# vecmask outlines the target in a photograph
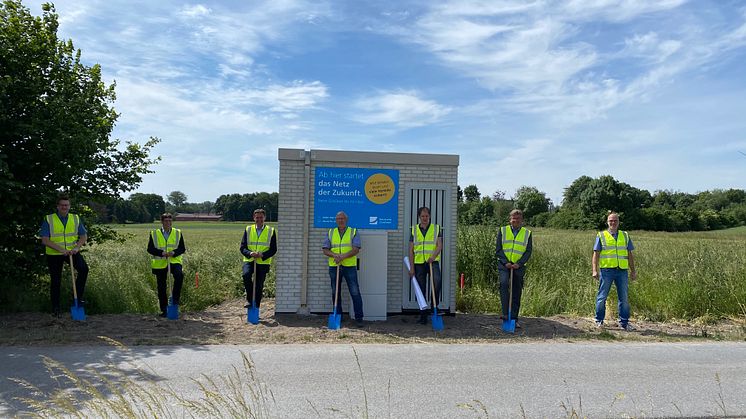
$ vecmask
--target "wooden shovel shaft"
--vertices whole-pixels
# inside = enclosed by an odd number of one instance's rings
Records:
[[[173,299],[172,293],[173,291],[172,287],[168,287],[168,284],[169,286],[171,280],[170,278],[171,274],[170,265],[170,260],[167,255],[166,259],[167,263],[167,276],[166,280],[167,284],[167,288],[171,288],[170,292],[167,290],[171,298],[172,301]]]
[[[431,290],[432,298],[433,308],[437,307],[436,296],[434,279],[433,272],[433,266],[431,261],[429,264],[430,274]]]
[[[341,265],[337,264],[336,277],[336,282],[334,300],[334,304],[333,311],[336,315],[336,309],[338,302],[339,289],[340,281],[340,266]]]
[[[256,260],[254,257],[253,264],[253,278],[252,285],[253,283],[252,290],[252,307],[256,306],[255,305],[256,289],[256,284],[257,274],[256,269],[257,263],[256,265]]]
[[[514,271],[511,267],[510,271],[509,284],[509,307],[508,318],[512,320],[512,295],[513,275],[513,271]]]
[[[72,286],[73,290],[74,298],[77,302],[77,293],[75,277],[74,269],[73,264],[73,255],[71,254],[70,253],[69,258],[70,267],[72,282]]]

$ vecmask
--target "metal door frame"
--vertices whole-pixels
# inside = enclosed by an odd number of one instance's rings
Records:
[[[443,238],[443,250],[440,263],[441,267],[442,289],[441,295],[438,305],[439,309],[450,310],[451,282],[451,257],[448,253],[449,245],[446,240],[450,226],[444,221],[451,220],[450,210],[451,190],[449,185],[434,183],[407,183],[405,190],[405,204],[403,214],[404,255],[409,255],[409,240],[412,226],[417,224],[417,208],[424,205],[431,209],[431,223],[438,224],[446,231]],[[411,284],[411,279],[406,271],[402,278],[403,283],[402,290],[402,310],[419,310]],[[429,296],[430,288],[428,283],[424,291],[425,296]]]

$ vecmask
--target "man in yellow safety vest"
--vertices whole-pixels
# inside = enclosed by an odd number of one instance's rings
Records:
[[[152,273],[156,276],[157,289],[160,313],[159,317],[165,317],[168,304],[167,285],[169,268],[174,280],[172,292],[173,304],[179,305],[184,276],[182,268],[182,255],[185,251],[184,239],[180,229],[172,228],[173,217],[171,213],[162,213],[161,218],[162,228],[153,230],[150,233],[147,251],[152,255],[151,264]]]
[[[596,299],[595,312],[595,322],[597,327],[603,327],[605,315],[605,304],[613,282],[616,286],[618,301],[619,324],[622,329],[629,331],[634,330],[633,326],[629,324],[630,308],[628,300],[628,281],[637,279],[633,255],[634,246],[627,232],[619,230],[619,214],[610,211],[607,217],[608,229],[597,234],[592,257],[592,276],[599,281],[599,287]]]
[[[439,264],[443,245],[442,242],[443,233],[440,225],[431,223],[430,208],[421,206],[418,210],[419,223],[412,227],[410,237],[409,256],[413,263],[410,267],[410,277],[415,276],[421,290],[425,291],[429,282],[430,270],[430,266],[432,263],[432,281],[434,284],[436,301],[440,300],[442,286],[441,271]],[[420,310],[420,317],[418,323],[423,324],[427,324],[427,320],[428,310]],[[431,300],[431,309],[434,309],[434,307]],[[433,298],[427,298],[429,301]]]
[[[496,254],[498,261],[498,269],[500,277],[500,294],[502,310],[502,319],[506,321],[508,314],[508,307],[511,307],[510,320],[516,320],[515,327],[522,328],[517,320],[520,310],[522,291],[524,284],[525,266],[532,254],[532,236],[531,231],[523,227],[523,212],[517,208],[510,212],[509,225],[500,227],[497,237],[496,246]],[[511,270],[513,274],[512,283],[512,299],[510,299],[510,276]]]
[[[329,275],[331,279],[332,297],[333,305],[335,300],[336,280],[338,268],[340,277],[345,279],[352,299],[356,326],[360,328],[364,326],[363,315],[363,303],[357,277],[357,255],[361,248],[361,240],[357,232],[357,228],[347,227],[348,216],[341,210],[336,215],[337,228],[329,229],[322,246],[323,254],[328,257]],[[340,285],[339,295],[336,296],[338,314],[342,312],[341,289]]]
[[[256,266],[256,298],[255,307],[259,308],[262,299],[264,282],[270,270],[271,260],[277,251],[277,245],[276,232],[274,228],[265,224],[266,214],[264,209],[259,208],[254,210],[253,214],[254,224],[246,226],[242,239],[240,247],[240,251],[243,256],[243,262],[242,277],[247,297],[247,303],[243,308],[251,308],[252,301],[253,287],[252,276],[254,273],[254,266]]]
[[[68,263],[72,254],[73,266],[77,273],[75,284],[79,304],[83,305],[83,296],[89,269],[80,251],[87,241],[87,231],[82,221],[78,215],[69,213],[71,205],[68,195],[60,195],[57,200],[57,211],[46,216],[42,223],[40,234],[41,240],[44,245],[50,278],[50,292],[52,313],[56,317],[60,317],[60,288],[63,264]]]

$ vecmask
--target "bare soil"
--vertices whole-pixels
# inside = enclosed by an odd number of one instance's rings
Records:
[[[637,330],[628,333],[614,324],[601,329],[597,328],[590,318],[559,316],[536,318],[519,318],[519,326],[513,335],[502,331],[500,318],[496,315],[458,313],[444,316],[445,330],[435,333],[430,325],[418,325],[416,315],[393,315],[383,322],[366,322],[364,328],[356,328],[353,322],[344,319],[341,330],[327,330],[327,315],[274,314],[274,299],[264,299],[259,325],[248,324],[243,300],[235,299],[201,312],[182,313],[179,320],[170,320],[153,315],[131,314],[89,315],[85,322],[72,321],[68,312],[58,319],[47,313],[17,313],[0,315],[0,345],[71,345],[110,344],[102,336],[118,341],[125,345],[234,344],[367,343],[493,343],[589,340],[665,341],[701,339],[734,340],[746,341],[746,320],[723,320],[714,324],[633,322]]]

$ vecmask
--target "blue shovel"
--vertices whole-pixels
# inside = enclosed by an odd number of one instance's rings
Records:
[[[74,296],[74,303],[71,307],[71,312],[72,320],[79,321],[85,321],[86,319],[85,311],[83,306],[79,304],[77,293],[75,277],[74,269],[73,264],[73,257],[71,253],[69,256],[73,292]]]
[[[509,286],[509,301],[508,314],[507,319],[503,321],[502,326],[503,331],[510,333],[515,333],[515,326],[516,322],[515,319],[511,319],[512,309],[512,293],[513,273],[513,269],[510,269]]]
[[[437,303],[435,289],[433,273],[433,268],[432,263],[429,264],[430,270],[430,274],[431,286],[433,305],[433,314],[431,319],[433,331],[442,331],[444,328],[444,324],[442,316],[438,314]]]
[[[169,296],[169,300],[167,308],[167,318],[171,320],[177,320],[179,317],[179,309],[177,304],[174,304],[173,297],[173,285],[171,288],[171,292]],[[167,284],[171,275],[170,265],[170,261],[167,256]]]
[[[258,307],[256,307],[256,281],[257,277],[256,266],[256,259],[253,262],[253,275],[252,298],[252,302],[251,306],[247,310],[247,321],[250,323],[255,325],[259,323],[260,312]]]
[[[333,330],[338,330],[341,326],[341,314],[336,311],[338,302],[340,279],[340,267],[341,266],[337,265],[336,277],[336,281],[333,313],[329,314],[328,323],[328,329]]]

